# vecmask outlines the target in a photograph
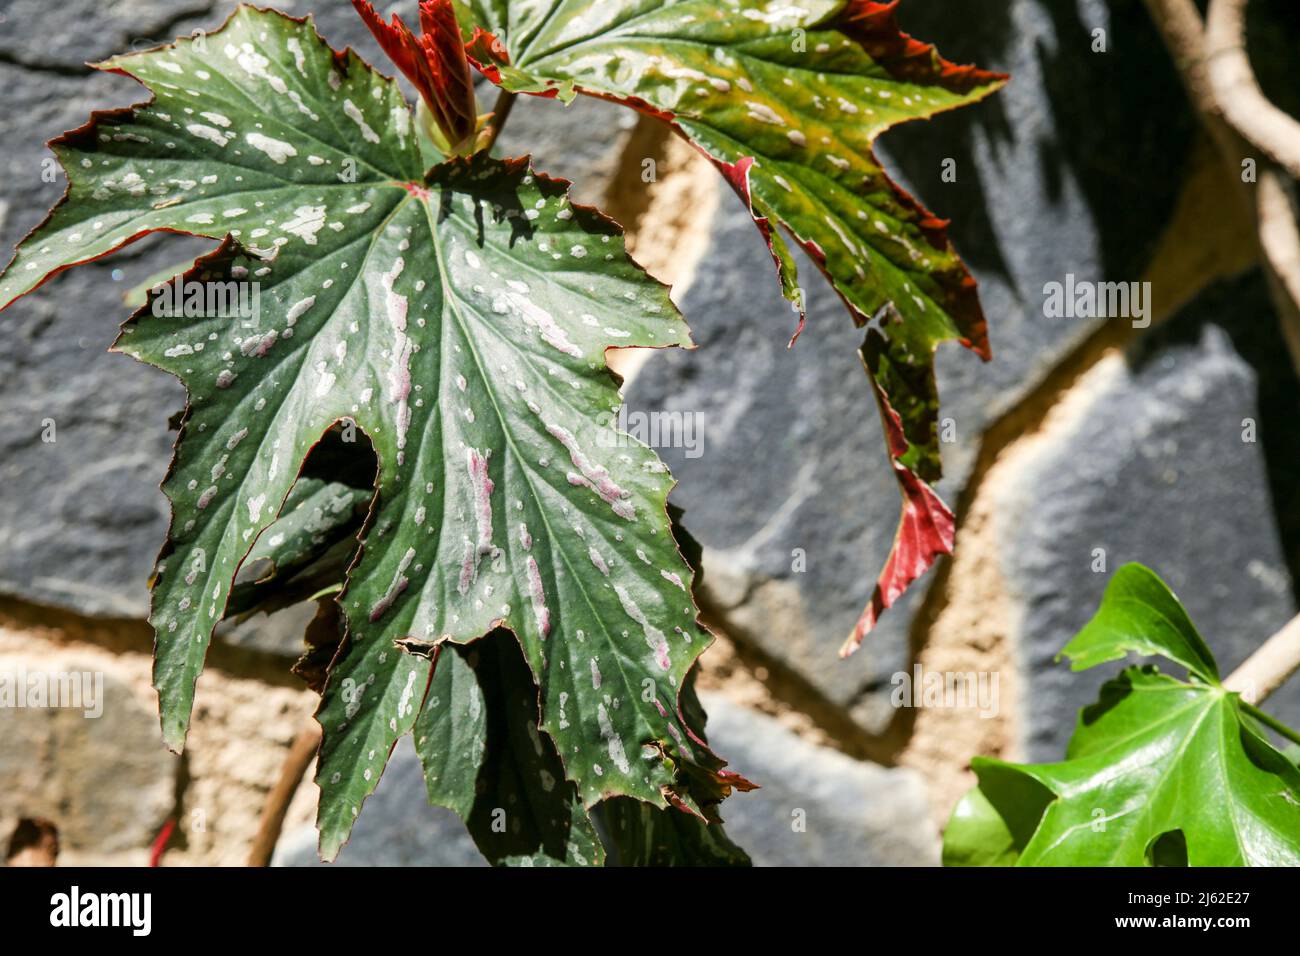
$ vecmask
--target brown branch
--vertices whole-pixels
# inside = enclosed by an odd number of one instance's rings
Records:
[[[1260,251],[1284,335],[1296,366],[1300,371],[1300,235],[1296,211],[1281,171],[1262,167],[1253,191],[1240,175],[1240,166],[1250,147],[1230,115],[1236,107],[1225,108],[1226,100],[1240,95],[1240,79],[1222,71],[1223,50],[1231,48],[1233,35],[1243,60],[1245,55],[1243,43],[1245,0],[1211,0],[1210,29],[1218,37],[1212,47],[1194,0],[1147,0],[1147,5],[1182,76],[1191,99],[1227,166],[1239,198],[1247,205],[1256,224]],[[1253,703],[1260,703],[1300,669],[1300,616],[1268,640],[1223,683]],[[1300,157],[1299,143],[1293,156]]]
[[[1282,331],[1296,368],[1300,372],[1300,232],[1294,200],[1281,172],[1266,169],[1259,177],[1256,206],[1261,250],[1273,300],[1280,313]]]
[[[320,727],[313,718],[294,741],[284,762],[280,778],[266,799],[258,831],[249,854],[248,865],[254,867],[268,867],[280,834],[288,808],[312,761],[316,756],[321,734]]]
[[[1244,181],[1242,163],[1254,152],[1262,152],[1266,161],[1274,160],[1269,150],[1255,146],[1239,132],[1236,123],[1243,102],[1250,106],[1249,94],[1242,100],[1239,67],[1235,80],[1230,70],[1225,77],[1220,61],[1231,61],[1232,35],[1241,41],[1242,31],[1235,29],[1230,6],[1236,4],[1239,27],[1246,0],[1212,0],[1211,16],[1219,6],[1215,27],[1219,52],[1211,59],[1206,27],[1193,0],[1146,0],[1150,13],[1184,79],[1192,103],[1216,145],[1239,197],[1255,223],[1258,250],[1284,337],[1296,369],[1300,372],[1300,228],[1287,183],[1289,163],[1280,163],[1282,168],[1260,163],[1255,184]],[[1300,162],[1300,143],[1290,162]],[[1263,100],[1251,72],[1250,83]],[[1239,42],[1241,57],[1245,57],[1243,42]]]
[[[1247,703],[1260,704],[1300,669],[1300,616],[1296,616],[1259,648],[1223,682],[1227,689],[1241,693]]]
[[[1275,106],[1265,97],[1250,65],[1245,45],[1245,14],[1248,0],[1211,0],[1205,24],[1203,55],[1207,68],[1207,78],[1224,119],[1240,136],[1295,178],[1300,178],[1300,122]]]

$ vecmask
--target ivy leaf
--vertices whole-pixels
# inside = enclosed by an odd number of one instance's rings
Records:
[[[955,807],[948,822],[944,837],[942,860],[944,866],[954,867],[973,866],[1010,866],[1015,864],[1019,854],[1006,822],[980,788],[976,787],[966,793]]]
[[[538,728],[538,692],[515,637],[501,629],[467,647],[446,646],[439,649],[426,702],[414,728],[416,747],[424,769],[430,801],[460,813],[480,850],[490,862],[511,865],[600,865],[605,851],[572,782],[565,779],[564,769],[550,736]],[[672,810],[683,819],[694,819]]]
[[[1131,563],[1120,568],[1109,582],[1098,612],[1057,657],[1070,657],[1072,670],[1078,671],[1133,654],[1144,656],[1161,656],[1185,666],[1191,675],[1206,683],[1219,684],[1219,675],[1213,655],[1174,594],[1154,572],[1139,564]]]
[[[117,347],[182,379],[191,399],[165,488],[174,520],[154,577],[155,676],[166,742],[181,749],[211,629],[222,617],[240,564],[277,517],[308,452],[337,422],[352,421],[372,442],[379,473],[363,545],[340,601],[348,626],[318,713],[324,732],[319,763],[321,847],[328,859],[340,848],[397,739],[414,726],[430,680],[429,660],[399,650],[473,641],[501,626],[515,631],[541,692],[542,718],[585,805],[620,794],[706,816],[733,786],[748,786],[692,734],[677,705],[682,679],[711,638],[697,622],[689,568],[675,547],[665,506],[672,479],[652,452],[615,430],[618,391],[603,362],[606,347],[689,345],[689,335],[663,289],[627,257],[617,225],[568,199],[567,184],[479,153],[423,170],[420,144],[397,86],[351,54],[331,51],[308,21],[241,6],[219,31],[99,65],[141,80],[156,94],[149,104],[103,114],[51,144],[69,176],[69,193],[21,247],[0,280],[0,308],[65,268],[102,256],[151,231],[177,231],[226,240],[174,286],[163,286],[124,328]]]
[[[1078,666],[1088,667],[1130,652],[1159,655],[1194,669],[1189,683],[1161,673],[1153,666],[1131,667],[1103,686],[1098,702],[1083,710],[1064,762],[1041,765],[1019,765],[980,757],[971,762],[980,786],[958,805],[945,836],[945,862],[963,865],[1145,865],[1182,857],[1192,866],[1300,866],[1300,772],[1264,738],[1252,709],[1218,683],[1215,663],[1176,600],[1150,570],[1132,564],[1118,571],[1095,618],[1066,649]]]
[[[803,298],[791,250],[776,227],[781,225],[825,273],[859,326],[878,318],[867,362],[905,502],[895,544],[869,604],[842,651],[854,651],[876,620],[940,554],[951,553],[953,516],[930,486],[941,474],[937,433],[938,398],[933,375],[933,355],[938,343],[955,338],[987,359],[990,353],[975,281],[947,240],[945,225],[892,181],[873,155],[874,139],[894,125],[972,103],[999,89],[1007,77],[946,62],[935,50],[899,31],[892,4],[860,0],[814,0],[794,6],[763,0],[690,0],[652,5],[635,0],[540,0],[522,5],[504,0],[458,0],[470,55],[484,74],[506,90],[571,101],[578,92],[607,98],[659,116],[709,157],[743,198],[769,245],[786,295],[801,313],[796,338],[803,326]]]

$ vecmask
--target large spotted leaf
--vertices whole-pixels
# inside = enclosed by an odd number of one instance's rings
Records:
[[[177,375],[187,386],[191,401],[165,488],[174,520],[154,578],[155,674],[167,742],[181,748],[204,655],[241,563],[279,513],[309,451],[339,421],[368,435],[378,462],[377,486],[361,550],[341,599],[348,636],[334,661],[318,716],[324,731],[319,767],[322,850],[329,857],[340,847],[396,740],[413,726],[427,692],[430,662],[397,647],[473,641],[499,626],[515,631],[541,694],[541,719],[585,805],[616,794],[705,814],[735,780],[687,727],[677,704],[682,679],[708,641],[690,596],[691,572],[677,550],[664,507],[672,479],[650,450],[615,432],[618,388],[603,364],[606,347],[686,345],[689,336],[663,289],[627,258],[616,225],[568,202],[567,185],[481,154],[424,170],[407,109],[396,86],[350,55],[331,52],[308,23],[244,7],[217,33],[103,64],[147,83],[156,96],[149,105],[103,115],[53,145],[71,180],[67,197],[25,242],[0,280],[0,307],[57,273],[159,229],[226,239],[176,285],[159,288],[123,331],[118,348]]]
[[[904,497],[904,514],[890,560],[846,649],[854,649],[882,611],[952,543],[952,515],[929,486],[940,474],[933,354],[938,343],[954,338],[988,358],[988,341],[974,281],[946,238],[944,225],[890,180],[872,153],[874,139],[892,126],[977,101],[1001,86],[1005,77],[944,62],[932,48],[901,33],[894,19],[894,5],[860,0],[729,0],[458,0],[472,55],[486,75],[508,90],[570,100],[579,92],[615,99],[664,118],[713,160],[746,201],[772,249],[786,294],[802,310],[802,298],[790,249],[775,226],[782,225],[824,271],[860,326],[879,318],[866,358]]]
[[[309,24],[241,8],[221,31],[154,51],[110,59],[99,67],[135,77],[156,94],[148,106],[97,114],[89,124],[51,143],[69,178],[68,195],[21,246],[0,280],[0,308],[63,269],[101,256],[151,231],[168,230],[237,240],[249,258],[224,255],[182,284],[162,285],[145,312],[180,316],[134,324],[127,328],[121,347],[184,378],[193,403],[165,490],[173,505],[174,523],[155,581],[152,621],[158,633],[155,673],[165,738],[177,750],[183,743],[194,691],[213,625],[221,618],[237,567],[264,526],[274,519],[303,457],[334,419],[347,415],[359,396],[331,388],[306,390],[305,373],[327,379],[319,324],[342,303],[366,291],[366,269],[382,244],[394,244],[383,227],[416,207],[400,183],[418,181],[423,170],[406,106],[397,88],[352,56],[335,56]],[[396,408],[379,401],[389,441],[396,432]],[[376,326],[366,333],[391,343],[399,330]],[[187,285],[219,281],[191,296]]]

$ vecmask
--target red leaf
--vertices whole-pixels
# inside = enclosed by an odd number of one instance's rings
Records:
[[[453,149],[472,137],[476,129],[477,111],[468,59],[451,0],[421,0],[419,11],[422,35],[417,38],[399,16],[394,14],[390,23],[385,23],[368,0],[352,0],[354,6],[387,55],[419,91],[448,143]]]
[[[955,535],[955,516],[933,489],[901,460],[912,447],[906,436],[901,418],[893,407],[877,376],[870,335],[861,352],[879,408],[891,458],[891,463],[903,497],[903,508],[890,553],[874,588],[871,599],[840,651],[841,658],[851,655],[874,627],[881,614],[903,595],[911,584],[928,570],[939,556],[952,553]]]
[[[873,0],[852,0],[837,19],[837,25],[843,32],[857,40],[872,58],[898,79],[924,84],[936,83],[954,92],[965,93],[977,87],[1008,79],[1008,75],[981,70],[972,65],[958,65],[942,58],[933,45],[916,40],[899,29],[896,16],[898,0],[884,3]]]

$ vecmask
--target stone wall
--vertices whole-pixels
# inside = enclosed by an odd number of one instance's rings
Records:
[[[958,18],[945,0],[904,0],[902,24],[955,59],[1013,73],[1013,84],[986,103],[888,133],[880,151],[907,186],[943,217],[979,280],[996,358],[986,365],[954,345],[937,359],[948,434],[940,493],[959,511],[957,554],[923,579],[847,662],[836,656],[892,540],[899,505],[872,399],[856,353],[862,337],[808,262],[809,327],[792,351],[785,347],[795,319],[779,294],[762,242],[737,200],[690,148],[607,103],[520,101],[501,146],[577,183],[581,200],[602,205],[628,226],[636,256],[674,289],[700,348],[619,356],[630,411],[686,411],[704,423],[702,449],[660,448],[680,483],[673,497],[706,550],[702,604],[721,639],[701,663],[717,750],[766,788],[726,804],[733,835],[762,863],[935,863],[941,822],[965,786],[974,753],[1046,760],[1061,755],[1076,713],[1103,680],[1096,671],[1073,676],[1052,657],[1093,612],[1110,572],[1130,559],[1152,565],[1179,593],[1227,670],[1295,613],[1300,569],[1300,392],[1241,224],[1221,201],[1225,173],[1202,142],[1178,81],[1139,0],[965,0]],[[0,709],[0,836],[22,815],[57,820],[67,860],[142,862],[165,819],[181,821],[165,861],[235,863],[245,859],[263,799],[314,703],[286,672],[299,646],[303,615],[289,612],[221,632],[199,685],[194,732],[184,760],[161,747],[149,677],[146,576],[165,533],[167,507],[159,489],[184,391],[164,374],[105,351],[127,311],[123,291],[208,245],[174,239],[147,242],[58,278],[0,318],[0,669],[87,670],[105,675],[103,718]],[[0,8],[0,254],[2,258],[64,190],[42,178],[45,140],[82,123],[90,109],[126,105],[141,97],[131,80],[87,71],[82,62],[217,24],[232,4],[217,0],[61,4],[58,31],[35,0],[11,0]],[[340,862],[472,862],[459,822],[425,807],[412,755],[401,749]],[[1089,280],[1152,282],[1153,322],[1047,318],[1042,286],[1070,275]],[[893,676],[916,667],[999,675],[996,714],[893,707]],[[314,8],[325,38],[383,62],[347,3],[279,3],[296,15]],[[311,862],[312,784],[296,796],[279,861]],[[1280,717],[1300,723],[1300,685],[1273,698]],[[656,159],[657,182],[642,182],[643,159]],[[1092,52],[1093,30],[1106,30],[1107,53]],[[939,179],[947,158],[957,161],[956,183]],[[40,440],[45,419],[58,427],[54,444]]]

